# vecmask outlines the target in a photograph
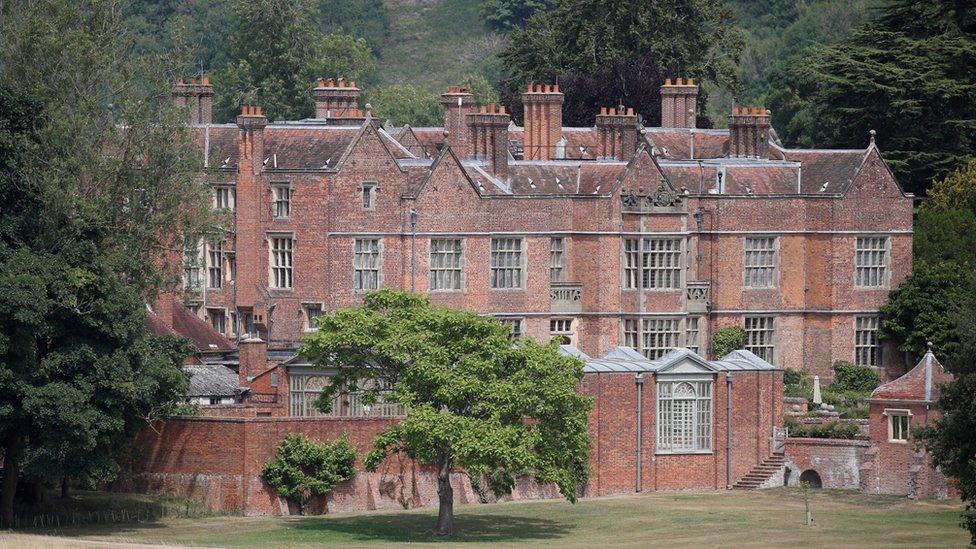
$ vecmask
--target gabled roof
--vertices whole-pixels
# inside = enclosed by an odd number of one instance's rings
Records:
[[[187,397],[223,397],[234,396],[239,387],[239,378],[237,373],[223,365],[206,364],[202,365],[190,365],[182,367],[189,377],[189,384],[187,392]]]
[[[148,328],[158,335],[177,335],[189,339],[199,353],[229,352],[236,350],[236,346],[228,339],[213,328],[210,323],[198,317],[189,310],[175,297],[170,297],[174,301],[171,305],[173,318],[166,320],[153,311],[148,311],[146,320]]]
[[[711,373],[727,371],[774,371],[776,367],[747,351],[736,351],[717,361],[708,361],[696,353],[686,348],[676,348],[655,360],[651,360],[631,347],[619,346],[606,353],[602,358],[596,359],[585,357],[584,373]],[[568,354],[579,351],[564,345],[561,352]]]
[[[906,401],[933,402],[939,398],[940,393],[939,385],[953,380],[953,376],[945,370],[941,363],[937,360],[930,348],[914,368],[895,380],[883,384],[873,391],[869,400],[876,401]]]

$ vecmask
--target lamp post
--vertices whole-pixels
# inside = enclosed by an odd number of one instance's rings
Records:
[[[416,293],[416,231],[418,219],[418,213],[416,209],[411,208],[409,212],[410,218],[410,223],[412,235],[411,244],[411,291]]]

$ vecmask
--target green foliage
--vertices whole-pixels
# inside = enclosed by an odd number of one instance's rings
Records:
[[[309,0],[282,2],[275,0],[237,0],[234,5],[234,13],[226,55],[227,63],[214,74],[214,86],[221,91],[215,97],[215,117],[221,120],[232,120],[243,104],[261,105],[271,120],[307,118],[313,115],[313,100],[309,91],[315,79],[321,77],[340,77],[362,81],[375,67],[375,61],[365,40],[343,35],[325,35],[313,25],[315,5]]]
[[[145,326],[145,302],[162,285],[172,282],[174,273],[160,270],[164,252],[181,246],[185,235],[202,233],[211,223],[208,186],[197,178],[198,159],[183,116],[169,101],[172,69],[182,58],[149,54],[131,58],[132,45],[122,28],[120,6],[110,1],[44,0],[7,4],[0,20],[0,219],[0,413],[0,433],[7,479],[24,472],[50,485],[67,476],[88,485],[112,478],[117,468],[116,453],[135,430],[172,412],[184,395],[187,381],[179,365],[190,350],[183,340],[152,335]],[[6,520],[12,510],[13,486],[5,482],[0,505]]]
[[[467,76],[461,81],[461,85],[467,87],[470,93],[474,95],[476,104],[480,106],[499,102],[499,95],[495,85],[494,85],[483,75],[477,74]]]
[[[822,424],[806,425],[800,423],[792,417],[785,417],[784,424],[789,430],[790,437],[811,438],[850,439],[854,439],[860,436],[859,428],[855,425],[833,421],[829,421]]]
[[[525,21],[536,12],[549,10],[553,5],[555,0],[485,0],[482,4],[482,13],[485,20],[490,26],[500,30],[507,30],[524,25]]]
[[[861,366],[845,361],[838,360],[834,364],[833,368],[835,373],[835,378],[831,385],[832,389],[844,391],[857,391],[871,393],[881,382],[880,375],[872,368],[868,366]]]
[[[192,2],[177,0],[134,0],[126,4],[124,10],[125,20],[123,26],[129,35],[133,36],[132,53],[139,54],[161,55],[175,48],[187,47],[192,48],[191,58],[183,71],[197,72],[203,70],[210,70],[222,61],[225,36],[231,20],[232,10],[229,0],[196,0]]]
[[[734,350],[741,349],[744,343],[745,335],[745,331],[740,327],[735,326],[719,329],[714,332],[712,342],[713,356],[717,358],[722,358]]]
[[[373,116],[384,121],[389,120],[398,125],[409,124],[414,127],[429,126],[440,126],[443,122],[443,111],[438,95],[412,85],[405,85],[374,86],[367,89],[363,94],[365,103],[369,104],[373,110]]]
[[[276,448],[276,456],[266,461],[260,477],[280,496],[294,501],[299,505],[300,513],[304,515],[306,503],[314,496],[325,496],[340,483],[350,479],[355,475],[355,467],[356,453],[345,436],[331,443],[317,443],[302,434],[287,434]]]
[[[553,9],[533,15],[523,28],[517,28],[511,33],[508,44],[500,56],[508,75],[506,85],[511,105],[518,104],[521,90],[530,82],[553,82],[558,78],[566,97],[563,118],[570,125],[591,125],[599,107],[609,101],[623,100],[652,122],[660,118],[660,100],[658,88],[666,76],[689,76],[732,89],[737,89],[737,65],[742,45],[741,32],[730,23],[731,13],[721,0],[681,0],[672,2],[633,0],[557,0]]]
[[[934,181],[922,209],[945,211],[957,209],[964,209],[976,211],[976,157],[943,179]]]
[[[378,54],[383,43],[390,36],[391,24],[388,11],[382,0],[319,0],[317,9],[316,28],[332,34],[348,35],[365,40],[373,52]]]
[[[803,376],[802,372],[786,369],[783,373],[783,381],[784,385],[792,385],[799,384],[803,381]]]
[[[881,309],[884,316],[880,332],[882,339],[894,339],[900,350],[914,353],[920,357],[927,348],[927,342],[933,342],[934,348],[947,355],[955,354],[960,340],[954,315],[969,294],[973,293],[974,283],[971,269],[950,262],[933,265],[917,260],[911,275],[890,294],[889,300]]]
[[[922,436],[927,449],[933,454],[934,461],[953,482],[966,506],[963,519],[972,537],[972,542],[976,544],[976,462],[973,458],[976,453],[976,294],[970,294],[956,318],[958,335],[960,343],[945,361],[946,368],[954,375],[954,381],[942,386],[938,405],[940,413],[934,423],[934,428],[924,432]]]
[[[870,390],[866,391],[860,390],[851,390],[835,387],[835,383],[821,389],[821,396],[824,403],[833,406],[835,411],[839,413],[843,418],[860,419],[867,418],[869,409],[866,400],[870,395]],[[812,391],[810,406],[812,407]]]
[[[775,92],[769,97],[776,129],[787,143],[802,146],[853,148],[865,146],[869,130],[878,130],[877,140],[897,178],[909,192],[923,193],[932,179],[945,177],[969,160],[976,145],[976,81],[971,77],[976,70],[976,27],[973,23],[976,5],[948,0],[921,2],[917,0],[891,0],[880,9],[879,16],[838,45],[812,47],[783,66],[773,78]]]
[[[393,393],[387,398],[405,405],[406,418],[374,439],[374,448],[363,461],[367,469],[374,470],[389,454],[402,453],[424,464],[437,464],[442,511],[451,514],[452,498],[447,476],[454,465],[474,475],[492,474],[495,487],[510,486],[517,475],[532,475],[541,482],[554,483],[568,500],[575,502],[578,488],[587,480],[588,462],[587,416],[592,401],[575,391],[582,377],[582,363],[575,358],[562,356],[554,343],[541,346],[529,340],[510,341],[509,330],[494,319],[463,311],[432,307],[426,297],[389,289],[368,293],[361,308],[341,310],[319,318],[319,330],[306,338],[299,352],[319,368],[336,368],[337,373],[316,404],[326,410],[334,394],[343,388],[355,388],[375,398],[380,385],[392,385]],[[450,522],[439,520],[437,531],[450,532]]]
[[[966,208],[954,209],[943,209],[931,206],[927,202],[918,212],[916,219],[913,250],[916,261],[931,265],[935,265],[946,262],[972,267],[976,266],[976,216],[973,209]]]

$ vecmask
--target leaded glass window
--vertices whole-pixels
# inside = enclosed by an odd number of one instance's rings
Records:
[[[664,453],[708,452],[712,447],[712,380],[707,381],[659,381],[657,385],[657,452]]]
[[[883,236],[874,236],[870,237],[856,237],[855,264],[855,285],[861,287],[882,287],[886,285],[888,254],[888,238]]]
[[[289,289],[293,287],[293,249],[294,241],[292,237],[288,236],[275,236],[270,238],[271,246],[271,287],[278,289]]]
[[[674,238],[644,238],[643,242],[642,257],[642,287],[650,289],[679,289],[681,284],[681,240]]]
[[[462,244],[461,239],[430,239],[430,257],[429,290],[460,290],[462,286]]]
[[[642,344],[640,349],[647,358],[653,360],[662,356],[672,349],[678,347],[679,335],[679,319],[671,319],[646,318],[642,322]]]
[[[774,318],[770,316],[757,316],[755,317],[745,317],[745,349],[751,352],[769,363],[773,363],[774,355]]]
[[[515,237],[491,238],[490,278],[491,288],[502,289],[523,287],[523,262],[522,239]]]
[[[857,316],[855,320],[855,363],[859,365],[876,366],[880,366],[880,349],[878,337],[879,319],[877,316]]]
[[[744,246],[745,250],[744,257],[744,282],[746,287],[763,288],[775,286],[776,278],[776,237],[746,237]]]
[[[354,290],[359,291],[365,291],[379,288],[380,270],[380,239],[355,239],[354,244]]]
[[[560,282],[565,280],[565,241],[563,237],[553,237],[551,240],[550,263],[550,280],[553,282]]]

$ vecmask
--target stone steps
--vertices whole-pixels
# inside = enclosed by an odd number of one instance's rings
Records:
[[[774,454],[755,466],[732,486],[732,489],[741,490],[750,490],[757,489],[770,478],[779,472],[786,462],[785,456],[778,454]]]

